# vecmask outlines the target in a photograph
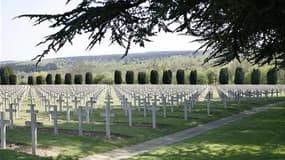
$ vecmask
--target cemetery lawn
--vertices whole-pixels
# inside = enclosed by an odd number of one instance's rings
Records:
[[[53,159],[75,159],[89,155],[107,151],[126,146],[139,143],[186,129],[195,127],[201,124],[204,124],[239,112],[236,102],[229,101],[227,110],[220,101],[214,101],[212,104],[211,116],[207,116],[206,106],[205,102],[198,102],[192,111],[189,115],[189,118],[186,122],[183,118],[183,107],[175,108],[175,112],[167,111],[167,118],[162,118],[162,110],[157,111],[157,128],[152,130],[151,123],[151,114],[149,111],[147,117],[143,117],[143,112],[133,112],[133,127],[128,127],[128,119],[122,111],[121,109],[112,109],[112,113],[115,113],[115,117],[112,117],[111,131],[112,139],[108,140],[104,138],[105,133],[104,117],[99,117],[99,113],[104,111],[103,110],[97,109],[90,118],[91,124],[83,124],[84,131],[92,131],[102,136],[82,136],[72,135],[61,132],[61,129],[66,129],[73,130],[77,133],[78,124],[76,121],[68,123],[65,122],[65,114],[61,114],[59,117],[59,135],[54,135],[52,131],[53,127],[52,122],[48,122],[47,115],[40,113],[37,121],[43,122],[45,128],[50,128],[49,132],[38,129],[38,147],[41,148],[51,149],[55,146],[61,152],[59,156]],[[18,119],[15,123],[16,127],[12,129],[7,128],[7,145],[12,144],[28,146],[31,146],[31,135],[30,128],[24,127],[24,122]],[[257,100],[245,100],[241,102],[241,107],[240,111],[284,100],[284,96],[279,98],[265,98]],[[10,160],[19,159],[24,160],[32,159],[30,155],[14,151],[0,150],[0,159]],[[221,141],[228,136],[228,133],[232,133],[234,129],[237,129],[243,126],[236,125],[229,130],[223,130],[216,135],[225,135],[221,137]],[[200,153],[198,153],[207,155],[209,148],[216,149],[220,147],[227,149],[228,145],[220,144],[223,146],[212,146],[210,142],[210,146]],[[238,145],[232,149],[230,148],[229,153],[234,154],[236,148],[238,151],[241,146]],[[229,137],[229,143],[240,141],[236,137]],[[266,128],[261,134],[265,134],[272,131],[273,129]],[[77,116],[71,114],[71,120],[77,120]],[[52,158],[33,157],[36,159],[43,160]],[[228,153],[217,150],[216,154]],[[155,158],[166,157],[162,154]],[[199,152],[200,148],[196,148],[194,152]],[[277,127],[276,125],[267,126],[270,127]],[[169,154],[174,152],[166,150]],[[250,142],[251,138],[244,143]],[[208,157],[213,155],[209,153]],[[263,128],[263,125],[258,126]],[[285,111],[282,110],[283,115]],[[277,112],[278,115],[282,115]],[[257,138],[259,136],[253,136]],[[254,148],[254,146],[248,146]]]
[[[285,131],[285,104],[281,107],[276,107],[268,111],[259,113],[228,125],[205,133],[188,140],[152,151],[129,159],[130,160],[181,160],[248,160],[285,160],[285,137],[284,139]]]

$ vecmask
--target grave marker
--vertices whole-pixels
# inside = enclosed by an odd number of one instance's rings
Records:
[[[1,118],[0,116],[1,119],[0,120],[1,134],[1,149],[6,149],[6,126],[10,124],[10,120],[5,120],[4,117],[4,112],[0,112],[1,116],[0,114]]]

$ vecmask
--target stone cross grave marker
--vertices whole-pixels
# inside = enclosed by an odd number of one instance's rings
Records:
[[[174,96],[172,94],[170,97],[170,102],[171,112],[174,112]]]
[[[223,103],[225,110],[227,107],[227,95],[221,90],[217,88],[218,89],[216,89],[220,98]]]
[[[63,105],[63,108],[66,108],[66,122],[69,123],[70,121],[70,114],[72,107],[73,106],[69,105],[68,98],[66,102],[64,107]]]
[[[80,103],[80,98],[76,96],[73,97],[75,98],[71,101],[74,103],[75,110],[77,110],[78,106],[78,103]]]
[[[110,117],[115,117],[113,116],[115,115],[110,113],[112,101],[112,97],[109,94],[106,96],[106,100],[104,101],[106,106],[105,107],[105,113],[100,113],[101,118],[102,117],[105,117],[106,133],[106,138],[109,139],[111,138],[110,120]]]
[[[52,107],[52,111],[50,111],[50,113],[52,116],[54,124],[54,134],[57,135],[58,135],[58,116],[57,105],[50,105],[51,109]]]
[[[11,104],[13,103],[9,104],[9,109],[4,110],[7,112],[9,112],[9,115],[10,125],[9,125],[12,130],[13,126],[13,112],[17,113],[15,112],[18,110],[14,109],[13,108],[13,104]]]
[[[150,109],[152,113],[152,128],[156,128],[156,112],[158,109],[155,102],[154,103],[153,101],[152,106]]]
[[[57,100],[57,101],[59,105],[59,111],[62,112],[62,108],[63,104],[64,101],[63,96],[64,95],[60,94]]]
[[[161,98],[161,103],[163,110],[163,117],[166,118],[166,105],[167,105],[166,101],[167,97],[166,96],[162,94],[160,98]]]
[[[86,123],[89,124],[90,122],[90,114],[91,106],[90,108],[87,104],[86,106],[80,106],[84,109],[85,113]]]
[[[78,129],[79,133],[78,131],[79,136],[83,136],[83,128],[82,127],[83,123],[82,118],[83,120],[83,106],[79,106],[76,113],[74,114],[78,115]]]
[[[39,111],[34,109],[35,105],[34,104],[30,104],[30,110],[25,111],[28,113],[31,113],[31,121],[26,121],[26,126],[31,126],[32,142],[32,154],[34,155],[36,154],[37,146],[37,127],[42,125],[42,123],[38,122],[37,121],[36,116],[37,118],[36,113],[39,113],[37,112]]]
[[[0,112],[1,115],[0,116],[1,116],[0,119],[1,135],[1,149],[6,149],[6,126],[10,124],[10,120],[5,120],[4,117],[4,112]]]
[[[185,100],[184,103],[184,120],[188,120],[188,115],[191,110],[191,101],[189,100]]]
[[[131,128],[132,124],[132,113],[131,102],[129,102],[127,103],[128,113],[128,117],[129,125]]]

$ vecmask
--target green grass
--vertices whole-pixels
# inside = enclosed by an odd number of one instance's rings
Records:
[[[91,123],[82,125],[85,131],[94,131],[97,133],[101,134],[101,137],[82,137],[75,135],[69,135],[61,133],[59,135],[55,135],[51,132],[46,132],[38,131],[38,146],[41,148],[48,148],[53,146],[61,149],[62,153],[59,157],[55,157],[55,159],[66,159],[82,157],[89,155],[107,151],[129,145],[138,143],[172,133],[197,126],[224,117],[240,112],[239,111],[235,102],[229,102],[228,107],[230,108],[224,109],[222,103],[218,101],[214,101],[212,104],[212,115],[207,117],[207,114],[205,102],[200,102],[196,104],[194,109],[190,116],[188,121],[183,120],[183,107],[176,107],[174,112],[172,114],[168,108],[167,118],[162,118],[162,110],[157,112],[157,129],[151,129],[151,114],[149,111],[147,117],[143,117],[143,113],[133,113],[133,127],[128,127],[128,119],[121,110],[115,108],[111,110],[116,115],[112,119],[111,134],[115,135],[119,135],[124,138],[118,139],[114,139],[108,140],[103,137],[105,131],[104,118],[99,117],[99,113],[104,111],[100,108],[94,112],[90,119]],[[29,115],[25,113],[26,106],[23,106],[21,117],[23,118],[15,121],[16,127],[13,129],[7,129],[7,144],[21,144],[27,146],[31,146],[31,136],[30,129],[26,127],[23,127],[24,121],[29,119]],[[257,101],[253,100],[246,100],[241,102],[241,110],[249,109],[255,107],[283,100],[285,98],[270,98],[268,99],[261,99]],[[29,155],[24,154],[13,151],[6,151],[0,150],[0,157],[6,156],[4,160],[15,159],[30,159]],[[72,129],[76,131],[78,126],[77,122],[65,123],[65,114],[60,114],[59,129]],[[39,108],[38,120],[44,123],[44,127],[53,128],[52,123],[47,120],[47,114],[42,112],[44,110],[42,106]],[[77,120],[77,116],[72,115],[70,119]],[[36,159],[48,159],[46,158],[36,157]],[[36,106],[40,106],[38,100]],[[27,100],[25,100],[24,104],[27,104]],[[6,152],[10,152],[7,156]],[[17,158],[18,156],[22,158]]]
[[[285,160],[285,137],[284,139],[285,131],[285,106],[277,107],[268,111],[259,113],[258,114],[233,123],[229,125],[213,130],[188,140],[169,146],[160,148],[151,152],[140,155],[129,159],[132,160],[181,160],[185,159],[190,160]]]

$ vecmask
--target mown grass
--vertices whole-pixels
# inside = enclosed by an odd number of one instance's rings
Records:
[[[259,113],[258,114],[233,123],[229,125],[210,131],[189,140],[155,150],[129,159],[131,160],[177,160],[175,159],[184,160],[255,160],[285,160],[285,137],[284,139],[285,131],[285,105],[281,107],[276,107],[268,111]]]
[[[84,156],[107,151],[125,146],[142,142],[151,139],[176,132],[185,129],[190,128],[224,117],[240,112],[235,102],[231,100],[228,104],[228,108],[224,109],[223,104],[219,101],[212,102],[211,116],[207,116],[206,106],[205,102],[198,102],[189,116],[189,120],[185,121],[183,116],[184,114],[183,107],[175,107],[175,112],[170,112],[169,107],[167,113],[167,118],[162,118],[162,110],[157,111],[157,129],[151,129],[151,112],[148,112],[148,117],[143,117],[143,112],[133,112],[133,127],[128,127],[128,119],[122,111],[116,107],[111,111],[116,115],[112,118],[111,133],[117,137],[110,140],[104,139],[105,129],[104,118],[99,116],[99,113],[105,111],[102,109],[98,109],[91,115],[90,119],[91,123],[82,125],[85,131],[93,131],[102,136],[91,137],[72,135],[68,135],[60,132],[59,135],[55,135],[51,132],[38,131],[38,147],[47,148],[54,146],[60,148],[61,152],[60,156],[53,158],[56,159],[76,159]],[[18,144],[31,146],[31,136],[30,129],[24,126],[24,119],[28,119],[30,116],[23,111],[28,108],[24,106],[22,112],[22,119],[15,120],[16,128],[7,130],[7,144]],[[241,102],[241,110],[249,109],[255,107],[283,100],[285,98],[263,98],[265,99],[253,100],[245,100]],[[0,160],[25,159],[31,159],[31,156],[26,154],[13,151],[4,150],[0,150]],[[71,114],[71,118],[74,122],[66,123],[66,113],[61,113],[59,117],[59,129],[72,129],[76,132],[78,125],[76,121],[78,116]],[[43,113],[43,108],[38,108],[40,111],[38,120],[44,123],[43,127],[52,128],[52,122],[47,121],[47,113]],[[34,157],[37,159],[50,159],[48,158]],[[24,101],[27,105],[27,100]]]

